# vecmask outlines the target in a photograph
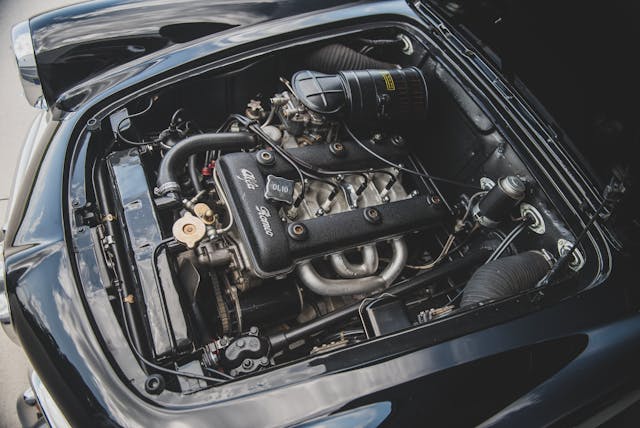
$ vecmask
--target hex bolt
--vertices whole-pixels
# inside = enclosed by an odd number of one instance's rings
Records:
[[[306,226],[301,223],[291,223],[288,228],[288,233],[291,238],[299,241],[307,239],[308,235],[308,231]]]
[[[343,143],[337,142],[333,142],[335,143],[330,144],[329,149],[332,154],[337,157],[342,157],[346,155],[346,148]]]
[[[372,224],[378,224],[382,222],[382,216],[380,212],[375,208],[373,207],[369,207],[364,210],[364,217],[366,221]]]

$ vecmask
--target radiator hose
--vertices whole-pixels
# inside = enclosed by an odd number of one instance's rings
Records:
[[[511,256],[498,259],[485,264],[475,271],[464,289],[462,300],[460,306],[464,307],[487,301],[500,299],[517,294],[535,286],[539,280],[543,278],[546,273],[550,268],[550,263],[541,251],[528,251]]]
[[[256,146],[257,142],[257,138],[252,134],[244,132],[235,132],[233,133],[212,133],[200,134],[192,136],[180,141],[165,153],[159,167],[155,193],[159,196],[163,196],[172,193],[179,193],[180,189],[178,182],[178,178],[185,168],[185,164],[189,156],[195,153],[217,150],[231,150],[248,149]]]

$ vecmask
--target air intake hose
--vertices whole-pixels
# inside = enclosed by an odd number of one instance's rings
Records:
[[[385,69],[393,69],[399,67],[396,65],[376,60],[360,53],[346,46],[339,44],[332,44],[323,47],[315,51],[306,58],[306,64],[309,69],[325,73],[336,73],[343,70]]]
[[[460,307],[470,306],[477,303],[499,299],[514,295],[533,287],[546,273],[550,268],[550,263],[541,251],[529,251],[495,260],[484,265],[475,271],[465,287]]]
[[[244,132],[236,132],[234,133],[211,133],[195,135],[180,141],[167,151],[160,164],[156,184],[157,188],[156,193],[160,196],[179,192],[178,176],[183,172],[187,158],[192,154],[202,152],[216,150],[227,150],[232,149],[236,150],[252,148],[256,146],[257,140],[254,135]]]

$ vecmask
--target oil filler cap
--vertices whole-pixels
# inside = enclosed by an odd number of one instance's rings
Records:
[[[293,204],[294,185],[294,181],[273,175],[268,175],[265,193],[264,195],[267,200],[283,202],[289,204]]]

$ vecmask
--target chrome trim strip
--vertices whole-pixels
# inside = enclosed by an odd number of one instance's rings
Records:
[[[51,428],[71,428],[70,424],[56,403],[51,395],[42,382],[40,378],[35,371],[32,371],[30,376],[31,386],[40,406],[41,409],[48,423]]]
[[[20,79],[23,87],[24,94],[30,105],[37,108],[47,110],[47,105],[44,96],[37,68],[34,48],[32,40],[30,27],[28,21],[24,21],[12,27],[11,34],[11,44],[15,57]]]
[[[11,314],[6,287],[6,276],[4,258],[4,242],[0,242],[0,323],[4,331],[11,341],[20,346],[20,343],[16,336],[14,328],[13,329]]]

